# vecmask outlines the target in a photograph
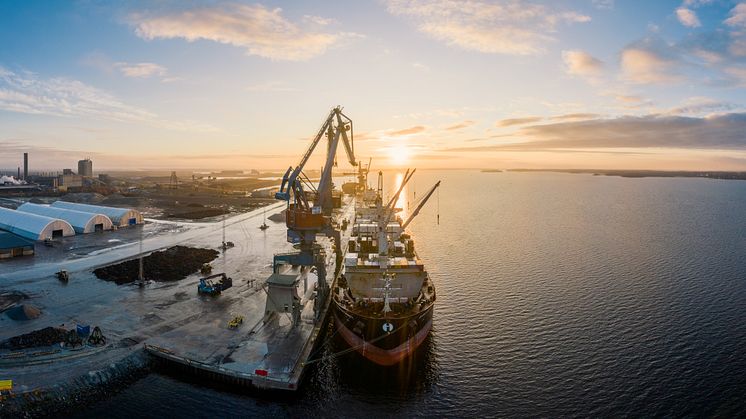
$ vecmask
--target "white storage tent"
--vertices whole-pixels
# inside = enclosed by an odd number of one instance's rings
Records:
[[[106,215],[89,213],[62,208],[58,208],[30,203],[25,203],[16,209],[20,211],[40,215],[63,220],[71,224],[77,234],[83,234],[112,229],[112,222]]]
[[[104,206],[67,202],[63,201],[57,201],[51,204],[52,207],[61,208],[84,212],[95,214],[102,214],[108,216],[114,224],[121,228],[129,225],[142,224],[143,222],[143,218],[139,211],[132,209],[120,208]]]
[[[43,240],[49,238],[72,236],[76,233],[73,228],[67,221],[24,212],[11,210],[0,207],[0,229],[9,231],[19,236],[32,240]]]

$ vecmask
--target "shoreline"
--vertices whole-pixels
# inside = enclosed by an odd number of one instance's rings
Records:
[[[126,388],[132,383],[145,376],[150,372],[153,362],[144,349],[141,347],[131,353],[103,368],[89,371],[61,382],[57,382],[47,387],[32,389],[0,396],[0,416],[24,418],[55,416],[74,411],[104,397],[109,397]]]
[[[493,169],[481,169],[481,173],[524,172],[543,172],[577,174],[588,174],[596,176],[614,176],[628,178],[648,178],[652,177],[661,178],[696,178],[726,180],[746,180],[746,172],[734,171],[674,171],[652,170],[618,170],[596,169]]]

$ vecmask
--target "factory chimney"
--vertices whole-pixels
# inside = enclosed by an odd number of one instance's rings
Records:
[[[28,153],[25,153],[23,154],[24,158],[24,165],[23,180],[27,180],[28,176]]]

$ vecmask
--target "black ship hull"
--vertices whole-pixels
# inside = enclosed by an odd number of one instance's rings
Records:
[[[434,304],[430,304],[418,312],[411,315],[400,317],[384,318],[377,316],[369,316],[340,307],[335,300],[334,309],[335,324],[339,334],[350,347],[354,349],[365,358],[379,365],[388,366],[397,364],[413,354],[427,337],[431,331]]]

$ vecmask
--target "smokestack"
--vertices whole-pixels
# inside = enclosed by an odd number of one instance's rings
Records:
[[[24,173],[23,180],[27,180],[28,176],[28,153],[24,153]]]
[[[17,178],[15,179],[19,180],[21,179],[20,174],[21,174],[21,170],[19,166],[18,168],[18,171]]]

